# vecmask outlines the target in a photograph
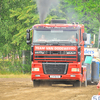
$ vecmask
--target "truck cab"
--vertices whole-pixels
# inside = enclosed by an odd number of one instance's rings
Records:
[[[31,59],[32,63],[31,70],[31,78],[33,82],[33,85],[36,86],[40,84],[42,80],[43,81],[46,81],[62,83],[70,83],[74,85],[81,85],[81,83],[86,81],[86,68],[84,68],[83,69],[82,64],[84,60],[84,42],[87,38],[86,37],[86,33],[84,33],[84,26],[85,25],[76,23],[68,24],[67,25],[66,20],[65,23],[60,23],[44,24],[37,24],[32,27],[33,33],[32,33],[31,52]],[[30,30],[28,30],[27,33],[27,44],[30,44]],[[64,20],[62,21],[63,22],[64,22]]]

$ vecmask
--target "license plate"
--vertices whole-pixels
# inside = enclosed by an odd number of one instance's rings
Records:
[[[61,78],[61,76],[59,75],[50,75],[50,78]]]

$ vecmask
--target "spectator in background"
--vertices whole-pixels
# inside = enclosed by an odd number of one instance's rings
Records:
[[[100,88],[100,80],[99,83],[97,85],[97,89]]]
[[[100,80],[99,83],[97,85],[97,89],[99,89],[100,87]],[[100,92],[97,94],[100,95]]]

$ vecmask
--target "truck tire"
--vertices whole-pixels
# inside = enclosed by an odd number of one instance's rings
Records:
[[[40,85],[44,87],[47,86],[52,86],[52,83],[49,81],[40,81]]]
[[[87,73],[86,75],[86,79],[84,83],[84,86],[87,87]]]
[[[40,86],[40,81],[38,80],[33,80],[33,87],[37,87]]]
[[[87,86],[87,78],[85,82],[84,83],[86,88]]]
[[[74,87],[81,87],[82,84],[81,81],[77,80],[79,81],[75,81],[73,84]]]

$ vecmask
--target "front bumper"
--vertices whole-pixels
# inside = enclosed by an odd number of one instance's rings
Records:
[[[41,74],[37,73],[39,74],[33,74],[32,72],[31,77],[31,79],[34,80],[80,80],[81,82],[81,79],[82,75],[80,74],[73,74],[59,75],[53,75],[56,76],[62,76],[59,78],[50,78],[50,75],[45,74]]]

